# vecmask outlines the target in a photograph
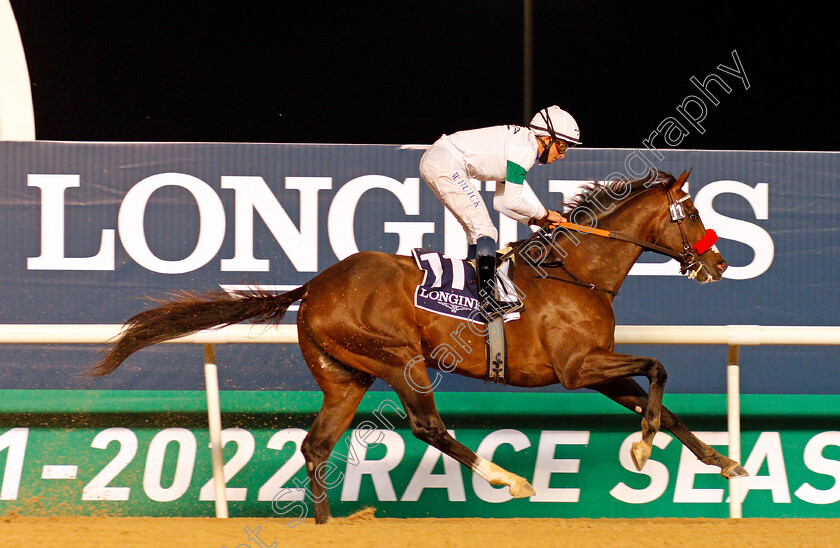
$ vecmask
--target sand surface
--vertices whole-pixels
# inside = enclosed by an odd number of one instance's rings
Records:
[[[410,519],[376,518],[373,510],[364,510],[348,517],[335,519],[329,524],[318,526],[310,519],[290,528],[285,519],[253,518],[214,519],[210,518],[44,517],[7,515],[0,518],[0,546],[121,547],[183,547],[244,548],[293,546],[297,548],[330,546],[353,547],[403,547],[440,546],[474,548],[488,548],[492,546],[538,547],[613,546],[629,547],[756,546],[840,546],[840,520],[822,519],[535,519]]]

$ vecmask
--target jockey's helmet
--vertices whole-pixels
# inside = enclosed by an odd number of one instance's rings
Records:
[[[550,136],[552,139],[556,139],[564,141],[573,146],[581,144],[579,127],[574,118],[567,112],[557,106],[551,106],[537,112],[530,122],[529,127],[538,135]]]

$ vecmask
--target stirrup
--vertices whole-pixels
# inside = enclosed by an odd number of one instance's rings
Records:
[[[487,319],[491,319],[497,317],[504,317],[506,314],[520,310],[523,306],[522,302],[501,301],[491,297],[482,302],[479,306],[481,315]]]

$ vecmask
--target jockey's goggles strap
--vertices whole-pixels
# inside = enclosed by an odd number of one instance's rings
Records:
[[[539,162],[542,164],[547,164],[550,152],[550,150],[553,145],[553,141],[549,139],[548,143],[541,141],[543,144],[543,152],[539,156]]]

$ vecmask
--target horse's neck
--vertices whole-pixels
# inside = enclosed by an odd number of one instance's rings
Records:
[[[641,247],[625,242],[600,236],[583,234],[575,234],[559,239],[563,241],[561,247],[568,254],[565,260],[567,267],[582,281],[617,291],[643,251]],[[662,225],[662,218],[666,210],[664,205],[657,206],[661,200],[656,190],[652,189],[643,195],[636,196],[616,206],[615,210],[606,215],[602,216],[595,227],[601,229],[616,232],[652,243],[658,238]]]

